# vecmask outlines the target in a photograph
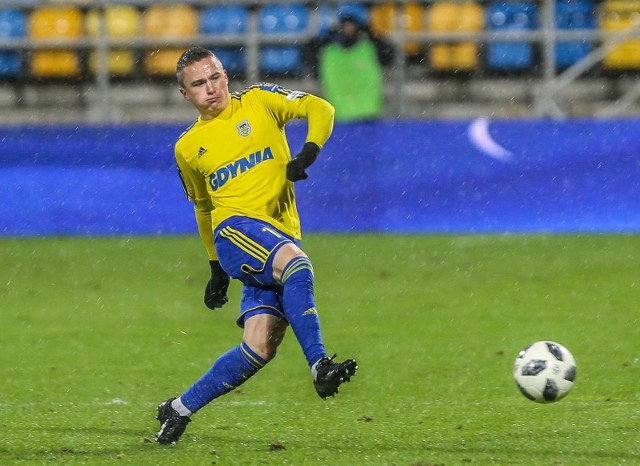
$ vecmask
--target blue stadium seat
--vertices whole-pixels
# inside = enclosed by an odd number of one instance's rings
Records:
[[[247,31],[247,27],[249,16],[247,9],[243,6],[211,6],[203,9],[200,14],[200,24],[201,32],[208,34],[212,34],[221,33],[233,35],[242,35]]]
[[[275,35],[279,36],[302,32],[307,29],[309,22],[309,12],[306,6],[301,4],[274,4],[260,8],[258,17],[260,33],[267,35]],[[266,46],[261,49],[260,62],[261,71],[270,75],[299,74],[303,69],[302,47],[297,45],[289,45],[285,46]]]
[[[340,4],[336,7],[335,5],[327,3],[320,3],[314,11],[318,14],[319,20],[319,30],[317,36],[321,37],[326,35],[332,28],[337,27],[339,20],[347,16],[353,17],[359,22],[364,25],[369,26],[370,17],[368,8],[364,4],[356,3],[348,3]]]
[[[595,29],[596,25],[595,18],[595,7],[592,0],[557,0],[556,9],[556,24],[559,29]],[[593,49],[593,44],[585,41],[572,41],[568,42],[559,42],[556,47],[556,64],[558,68],[567,68],[586,56]]]
[[[509,3],[499,0],[491,3],[486,9],[486,22],[489,30],[532,30],[537,28],[537,5],[531,1]],[[515,71],[526,70],[532,67],[534,63],[534,48],[531,42],[494,42],[487,45],[487,67],[494,70],[509,71]]]
[[[316,35],[318,37],[325,37],[333,27],[337,26],[338,22],[338,16],[335,7],[329,5],[325,3],[322,3],[317,6],[317,8],[311,11],[310,14],[314,13],[318,15],[318,29]]]
[[[24,12],[17,9],[4,9],[0,11],[0,38],[21,38],[26,36],[26,26],[27,20]],[[17,77],[21,74],[22,68],[22,62],[21,53],[14,51],[0,51],[0,78],[5,77]]]
[[[234,36],[241,36],[245,34],[247,30],[249,17],[249,12],[245,6],[211,6],[203,9],[200,14],[200,33],[204,34]],[[242,47],[213,47],[212,50],[222,62],[225,68],[231,73],[243,73],[246,68],[245,54]]]
[[[342,18],[346,16],[350,16],[355,18],[360,24],[364,25],[369,26],[369,10],[366,5],[362,3],[353,2],[351,3],[342,3],[337,6],[337,13],[339,18]]]

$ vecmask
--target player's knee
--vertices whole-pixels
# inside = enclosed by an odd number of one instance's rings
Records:
[[[313,266],[309,258],[306,256],[297,256],[290,260],[284,268],[280,282],[285,285],[287,282],[296,281],[307,282],[312,286],[314,278]]]
[[[245,333],[243,339],[253,352],[261,358],[268,362],[276,356],[277,350],[283,340],[287,325],[286,321],[280,319],[276,319],[269,315],[263,315],[264,326],[254,326],[253,329],[245,327]]]
[[[277,251],[273,261],[273,275],[276,280],[281,283],[283,282],[283,274],[291,262],[301,258],[308,260],[308,258],[304,252],[298,246],[293,243],[289,243],[284,245]]]
[[[268,362],[274,359],[276,355],[279,344],[276,342],[269,339],[266,339],[261,341],[254,341],[250,346],[253,351],[264,360]]]
[[[268,343],[262,347],[262,356],[266,361],[270,361],[274,359],[277,353],[278,346]]]

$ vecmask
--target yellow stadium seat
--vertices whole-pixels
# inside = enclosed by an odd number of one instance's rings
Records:
[[[619,32],[631,29],[640,25],[640,1],[636,0],[609,0],[602,3],[600,8],[600,26],[603,31],[614,32]],[[604,58],[602,63],[603,69],[616,70],[627,70],[640,68],[640,39],[636,38],[640,33],[636,33],[634,38],[627,39],[621,42],[609,51]]]
[[[113,38],[135,38],[139,35],[141,28],[141,15],[135,7],[128,5],[112,5],[106,7],[104,12],[105,30],[108,37]],[[108,67],[109,73],[113,76],[124,76],[131,75],[135,68],[136,61],[134,52],[123,49],[115,49],[108,52]],[[94,38],[100,36],[100,27],[101,11],[97,10],[91,10],[87,15],[87,20],[86,25],[88,36]],[[98,54],[92,51],[89,56],[89,70],[95,74],[98,68]]]
[[[196,9],[187,5],[174,5],[153,5],[146,9],[142,16],[144,37],[155,38],[169,40],[173,38],[188,38],[198,34],[199,24],[199,17]],[[171,76],[175,75],[176,64],[185,47],[172,47],[168,44],[167,47],[161,47],[154,50],[148,50],[145,54],[144,63],[146,72],[153,76]]]
[[[41,7],[32,11],[29,17],[29,37],[36,40],[55,39],[68,39],[81,38],[83,34],[83,13],[79,8],[68,6]],[[31,58],[30,68],[31,76],[39,78],[76,78],[81,76],[81,64],[78,52],[74,50],[57,50],[38,50],[34,51]]]
[[[484,26],[484,13],[482,7],[474,1],[469,1],[461,3],[450,1],[440,1],[433,4],[429,9],[427,14],[428,31],[433,32],[477,32],[482,30]],[[466,41],[464,42],[438,43],[431,46],[429,64],[435,71],[471,71],[477,69],[479,62],[477,42]]]
[[[370,28],[375,34],[382,35],[386,35],[395,32],[398,19],[396,17],[396,5],[392,3],[374,4],[370,11]],[[424,10],[421,4],[414,3],[406,3],[400,17],[400,23],[403,27],[403,31],[408,32],[418,32],[422,31],[424,23]],[[409,55],[417,55],[421,53],[423,48],[421,43],[417,42],[407,42],[405,45],[405,52]]]

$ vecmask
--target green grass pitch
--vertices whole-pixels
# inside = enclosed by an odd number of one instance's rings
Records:
[[[206,370],[218,354],[239,343],[241,332],[235,325],[239,295],[237,283],[230,290],[231,301],[223,310],[208,311],[200,301],[208,270],[203,249],[197,237],[0,239],[1,379],[0,387],[0,464],[273,465],[640,465],[640,235],[500,235],[479,236],[315,235],[305,237],[305,247],[314,262],[318,305],[328,351],[359,359],[360,373],[333,398],[322,402],[314,392],[306,363],[290,330],[276,360],[236,391],[219,399],[197,414],[178,445],[166,448],[151,441],[156,430],[155,404],[182,391]],[[552,339],[570,348],[578,362],[578,377],[573,391],[559,403],[541,406],[522,397],[512,380],[511,367],[519,350],[535,340]]]

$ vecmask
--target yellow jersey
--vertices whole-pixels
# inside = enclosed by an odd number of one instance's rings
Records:
[[[175,157],[187,198],[194,203],[198,228],[212,261],[216,259],[212,232],[219,223],[234,215],[250,217],[266,221],[294,238],[301,239],[300,221],[295,201],[294,185],[286,177],[286,166],[291,156],[284,128],[286,122],[292,119],[305,118],[309,121],[306,142],[314,142],[321,148],[332,133],[334,109],[328,102],[311,94],[287,89],[274,84],[259,83],[240,92],[230,93],[230,103],[217,117],[205,121],[199,118],[180,136],[175,145]]]

